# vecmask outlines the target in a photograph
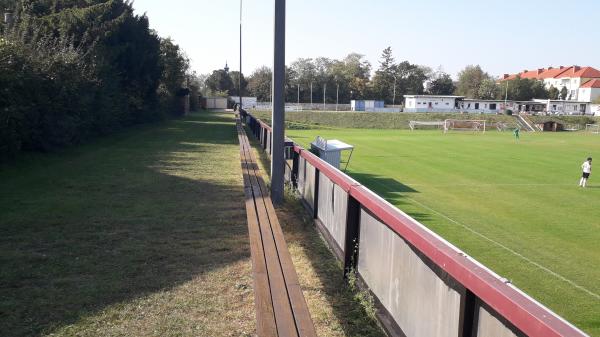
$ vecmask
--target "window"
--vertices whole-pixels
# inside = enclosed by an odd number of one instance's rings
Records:
[[[444,104],[449,105],[449,103],[447,102]]]
[[[475,109],[479,109],[479,103],[475,103]]]
[[[491,110],[495,110],[497,109],[497,105],[494,103],[490,103],[489,108]]]
[[[438,105],[438,102],[435,102],[435,105]]]

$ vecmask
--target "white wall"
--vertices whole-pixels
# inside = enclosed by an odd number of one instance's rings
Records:
[[[404,112],[456,112],[455,105],[456,98],[442,97],[406,97],[405,100]]]
[[[596,116],[600,116],[600,104],[592,104],[591,106],[590,113]]]
[[[460,110],[465,112],[484,113],[496,113],[500,112],[504,105],[504,101],[472,101],[468,100],[470,101],[465,101],[460,103],[461,105]],[[476,104],[478,105],[476,109]]]

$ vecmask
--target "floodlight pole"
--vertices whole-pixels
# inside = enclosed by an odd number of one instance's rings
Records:
[[[338,111],[339,97],[339,83],[335,83],[337,84],[336,95],[336,111]]]
[[[283,203],[284,189],[284,167],[285,163],[284,152],[284,130],[285,108],[285,28],[286,0],[274,0],[274,54],[273,65],[272,116],[272,137],[271,180],[271,198],[274,203],[279,204]]]
[[[323,100],[323,111],[327,110],[326,109],[326,91],[327,85],[328,84],[324,83]]]
[[[297,98],[297,105],[300,106],[299,99],[300,101],[300,85],[298,82],[297,87],[298,85]]]
[[[313,110],[313,82],[310,83],[311,100],[311,110]]]
[[[396,89],[396,81],[397,77],[395,76],[394,75],[394,80],[393,95],[393,104],[391,105],[395,106]]]
[[[238,83],[239,97],[239,104],[238,111],[243,108],[242,107],[242,94],[241,90],[242,76],[242,1],[244,0],[240,0],[240,30],[239,34],[240,38],[239,45],[239,62],[240,60],[239,69],[239,79]]]

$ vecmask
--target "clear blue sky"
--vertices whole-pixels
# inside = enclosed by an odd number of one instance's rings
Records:
[[[459,0],[455,1],[439,0],[287,0],[287,41],[286,58],[288,64],[300,57],[319,57],[340,58],[351,52],[363,53],[376,69],[382,49],[391,45],[397,61],[405,60],[435,68],[440,66],[454,77],[458,71],[468,64],[479,64],[487,71],[494,75],[549,66],[570,65],[593,66],[600,69],[600,1],[596,0],[499,0],[493,1]],[[192,61],[192,67],[199,73],[206,73],[224,66],[226,59],[233,71],[238,69],[239,0],[136,0],[134,6],[138,13],[147,13],[152,28],[157,30],[161,36],[170,36],[184,49]],[[273,38],[273,0],[244,0],[243,70],[246,75],[261,65],[271,65]]]

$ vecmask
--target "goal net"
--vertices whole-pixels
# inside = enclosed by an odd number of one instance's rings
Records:
[[[450,131],[464,131],[485,132],[486,130],[486,120],[465,120],[447,119],[444,123],[444,132],[446,133]]]
[[[445,123],[444,121],[409,121],[409,126],[411,130],[420,129],[441,129],[444,127]]]
[[[586,124],[586,132],[588,132],[596,134],[600,133],[600,124]]]

